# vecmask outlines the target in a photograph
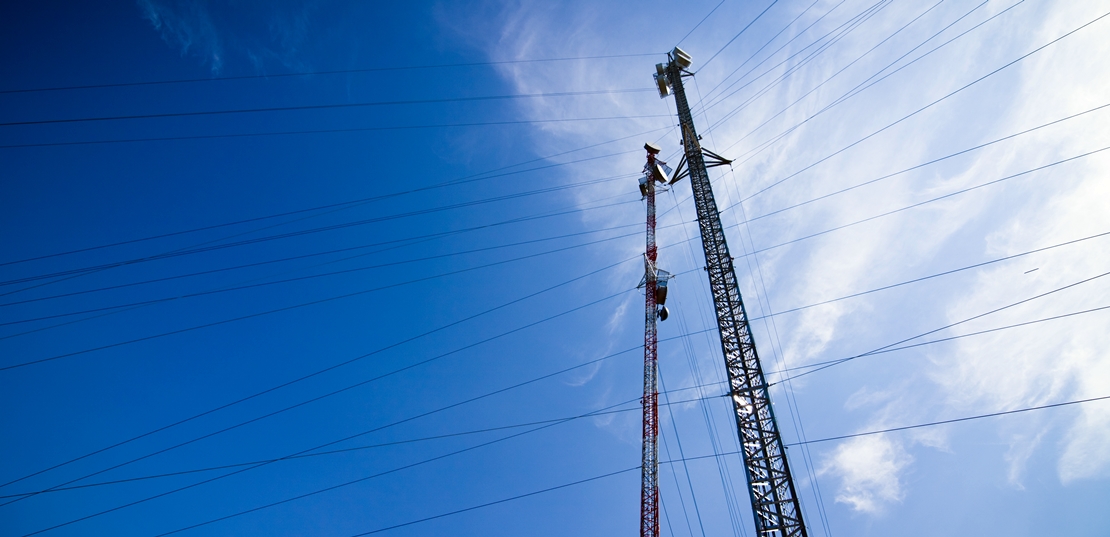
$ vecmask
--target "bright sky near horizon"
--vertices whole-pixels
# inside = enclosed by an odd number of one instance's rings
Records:
[[[412,2],[129,0],[116,2],[32,2],[0,6],[0,536],[322,535],[634,535],[638,526],[642,355],[643,205],[636,185],[648,140],[674,165],[681,147],[673,98],[659,99],[650,75],[677,43],[694,58],[687,89],[704,146],[735,161],[710,173],[744,296],[812,536],[1110,534],[1110,399],[850,438],[835,437],[1110,396],[1110,6],[1110,2],[1049,0],[714,0],[691,2]],[[659,199],[660,266],[675,274],[660,335],[663,534],[683,537],[754,534],[721,359],[689,185],[682,181]]]

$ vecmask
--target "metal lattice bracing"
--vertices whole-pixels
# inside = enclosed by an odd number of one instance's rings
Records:
[[[645,266],[645,318],[643,422],[641,518],[640,537],[656,537],[660,536],[658,478],[658,399],[657,376],[657,249],[655,241],[656,216],[655,211],[655,187],[652,172],[655,165],[655,154],[649,148],[645,170],[646,182],[642,184],[647,211]]]
[[[761,537],[791,537],[807,535],[784,448],[778,429],[762,369],[741,295],[707,170],[706,157],[711,158],[711,165],[729,163],[720,157],[701,148],[682,82],[690,57],[677,48],[665,66],[658,66],[661,96],[673,89],[683,136],[685,170],[677,169],[672,182],[688,175],[692,187],[708,275],[727,373],[757,534]]]

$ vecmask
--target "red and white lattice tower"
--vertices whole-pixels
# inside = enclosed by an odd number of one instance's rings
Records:
[[[655,182],[656,159],[659,148],[646,143],[647,157],[644,177],[641,181],[641,190],[646,202],[646,217],[645,292],[644,389],[642,402],[643,408],[642,481],[640,537],[656,537],[660,536],[659,511],[660,504],[658,486],[658,431],[657,328],[658,305],[657,300],[657,249],[655,241],[656,216],[655,211]]]

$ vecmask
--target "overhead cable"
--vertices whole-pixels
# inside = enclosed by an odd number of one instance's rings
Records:
[[[819,56],[833,47],[880,12],[880,11],[891,4],[889,0],[857,20],[851,21],[846,28],[830,40],[811,52],[799,62],[788,67],[785,72],[777,77],[725,115],[715,123],[710,125],[710,130],[722,122],[735,115],[749,104],[760,97],[815,60]],[[797,55],[795,54],[746,83],[727,95],[718,98],[715,102],[707,104],[701,108],[702,113],[715,106],[722,103],[727,99],[766,75],[771,73],[775,68]]]
[[[588,186],[608,182],[635,177],[635,173],[615,176],[503,195],[421,209],[293,231],[232,242],[215,244],[194,248],[182,249],[112,262],[0,281],[0,286],[12,285],[80,273],[100,271],[105,269],[212,251],[312,234],[338,230],[464,208]],[[533,219],[545,218],[550,216],[519,217],[513,222],[521,222]],[[569,212],[583,212],[590,209],[575,209]]]
[[[747,201],[818,165],[922,112],[1003,70],[1027,58],[1064,39],[1110,15],[1110,11],[1100,16],[997,68],[927,104],[891,123],[836,151],[780,179],[744,198],[740,201]]]
[[[734,36],[705,62],[702,66],[703,69],[707,65],[737,39],[742,35],[756,22],[772,7],[780,0],[773,0],[770,4],[745,26]]]
[[[269,459],[263,459],[155,474],[151,474],[100,482],[12,494],[0,495],[0,499],[14,498],[42,494],[59,492],[165,478],[191,474],[223,470],[259,464],[347,453],[421,442],[461,437],[545,424],[568,422],[584,418],[640,411],[638,407],[624,409],[610,410],[603,409],[584,414],[526,422],[419,437],[410,438],[324,451],[311,452],[300,455]],[[715,382],[703,385],[681,388],[659,393],[674,393],[712,386],[722,386],[724,382]],[[705,395],[696,399],[682,400],[661,404],[665,406],[684,404],[706,400]],[[636,403],[640,398],[634,398],[605,408],[612,408],[625,404]],[[716,399],[720,395],[708,397]],[[588,364],[582,364],[575,367],[582,367]]]
[[[381,263],[358,267],[269,281],[180,294],[172,296],[80,310],[9,321],[0,322],[0,326],[6,326],[40,321],[58,318],[167,302],[185,299],[283,284],[396,266],[500,249],[594,233],[599,231],[589,231],[524,241],[463,251]],[[567,246],[551,251],[564,251],[603,243],[633,236],[638,236],[642,233],[637,231]],[[673,227],[682,224],[673,224],[662,228]]]
[[[918,49],[979,8],[978,5],[962,17],[957,19],[891,62],[821,109],[780,133],[754,147],[739,156],[737,160],[742,159],[741,163],[750,160],[754,157],[753,153],[758,154],[818,116],[910,66],[951,43],[959,39],[1022,4],[1026,0],[1018,0],[1017,2],[955,36],[886,74],[876,79],[882,73]],[[772,117],[730,145],[726,150],[737,145],[742,141],[752,135],[773,118]]]
[[[601,55],[557,58],[502,60],[440,64],[326,70],[283,73],[183,79],[95,84],[18,89],[0,90],[0,94],[58,91],[69,90],[110,88],[223,81],[315,76],[337,74],[344,74],[449,68],[462,67],[489,66],[534,63],[575,61],[656,56],[661,53],[639,53],[633,54]]]
[[[777,33],[769,39],[734,70],[727,75],[716,85],[708,91],[705,95],[710,96],[723,84],[729,79],[745,65],[753,59],[783,33],[788,29],[818,3],[821,0],[816,0],[788,23]],[[793,37],[774,51],[769,54],[765,59],[748,71],[741,75],[740,80],[745,77],[791,43],[802,36],[811,28],[822,20],[843,4],[846,0],[841,0],[824,14],[817,18],[805,28],[795,33]]]
[[[656,92],[656,88],[633,88],[629,89],[617,89],[553,92],[464,97],[374,101],[351,103],[342,103],[315,105],[300,105],[219,110],[124,115],[0,122],[0,127],[51,124],[77,123],[159,118],[209,116],[308,110],[322,110],[395,106],[465,102],[495,101],[523,99],[639,93]]]
[[[599,475],[594,477],[507,498],[441,514],[381,528],[348,537],[358,537],[416,524],[511,501],[594,481],[633,471],[639,470],[639,466]],[[810,440],[810,444],[867,435],[881,434],[887,432],[932,426],[1026,412],[1070,405],[1080,404],[1110,399],[1110,396],[1099,397],[1007,411],[955,419],[927,423],[879,431],[873,431],[834,438]],[[688,461],[734,455],[740,452],[690,457],[683,459]],[[665,461],[660,461],[660,464],[675,464],[684,461],[672,459]],[[786,446],[796,446],[800,443],[793,443]]]
[[[664,129],[653,129],[649,131],[585,146],[547,156],[537,158],[439,183],[391,193],[272,214],[235,221],[205,226],[122,241],[32,257],[0,263],[0,266],[22,263],[95,250],[153,240],[247,223],[339,207],[348,206],[387,199],[404,195],[484,180],[490,174],[588,149],[649,134]],[[522,173],[593,160],[598,157],[590,158],[558,163],[495,175],[487,178],[500,177],[517,173]]]
[[[749,256],[837,231],[898,213],[996,184],[1079,159],[1105,151],[1110,149],[1110,145],[1102,148],[1057,161],[990,181],[962,189],[923,201],[905,206],[846,224],[838,226],[752,251],[742,255]],[[725,228],[737,227],[743,223],[736,223]]]
[[[892,39],[943,3],[944,0],[940,0],[926,9],[895,31],[842,67],[776,113],[766,119],[758,126],[754,128],[753,132],[759,129],[795,106],[809,96]],[[751,103],[783,82],[793,72],[788,72],[783,75],[757,92],[732,110],[724,115],[710,126],[710,130],[717,125],[726,121],[748,107]],[[936,33],[933,37],[947,29],[986,4],[990,0],[984,0],[983,2]]]
[[[848,187],[779,209],[749,218],[741,223],[747,223],[787,211],[881,181],[933,164],[980,149],[1072,119],[1110,107],[1110,103],[1107,103],[1018,132],[1011,134],[952,153],[891,173]],[[728,206],[725,210],[731,209],[737,206],[739,202]]]
[[[76,146],[123,143],[151,142],[239,138],[315,134],[324,134],[410,130],[446,128],[461,128],[487,126],[499,126],[550,123],[599,121],[622,121],[671,117],[667,115],[639,115],[637,116],[615,116],[584,118],[569,118],[522,120],[458,123],[374,127],[345,128],[267,132],[203,135],[170,136],[164,137],[71,141],[63,142],[23,143],[18,144],[0,145],[0,149],[46,147]]]
[[[971,321],[1027,303],[1110,275],[1109,271],[1077,281],[1028,298],[1024,299],[939,327],[877,348],[863,353],[840,359],[819,367],[781,379],[780,382],[801,377],[861,358],[877,354],[886,349],[893,348],[928,335],[961,325]],[[1091,311],[1098,311],[1103,308],[1099,308]]]
[[[1103,306],[1073,312],[1051,316],[1033,320],[1010,324],[988,329],[970,332],[963,334],[930,340],[924,342],[902,345],[885,349],[867,355],[871,356],[904,350],[962,339],[1022,327],[1109,310],[1110,306]],[[768,374],[781,374],[785,372],[809,369],[830,364],[834,365],[848,359],[837,359],[811,363],[799,366],[795,366],[772,372]]]

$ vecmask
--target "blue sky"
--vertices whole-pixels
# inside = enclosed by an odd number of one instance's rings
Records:
[[[1105,2],[781,0],[768,8],[769,2],[513,3],[150,2],[5,5],[0,21],[0,241],[0,484],[0,496],[87,484],[0,505],[0,535],[176,535],[355,535],[589,479],[583,483],[388,530],[391,535],[631,535],[638,524],[639,478],[639,464],[642,319],[640,279],[644,212],[635,186],[645,140],[658,143],[673,165],[679,147],[673,101],[653,94],[653,67],[678,43],[695,58],[687,88],[705,146],[737,161],[711,173],[744,295],[787,443],[1110,395],[1108,307],[1110,303],[1110,211],[1106,211],[1110,104]],[[1105,534],[1110,527],[1110,403],[1099,402],[790,448],[789,452],[812,535]],[[665,535],[753,534],[739,456],[736,441],[722,389],[723,372],[688,185],[660,197],[660,265],[676,274],[660,336],[663,450],[661,476]],[[864,357],[786,381],[781,370],[857,355],[950,325],[908,343],[955,339]],[[279,461],[204,483],[241,467],[108,484],[99,483],[285,457],[327,444],[338,453]],[[46,472],[20,478],[345,362],[350,363]],[[52,120],[347,104],[364,106],[48,123]],[[1051,246],[1041,251],[850,298],[812,305]],[[28,259],[246,220],[251,221],[41,259]],[[176,80],[201,81],[23,92],[13,90]],[[450,101],[446,99],[567,92],[596,93]],[[612,57],[536,63],[529,59]]]

